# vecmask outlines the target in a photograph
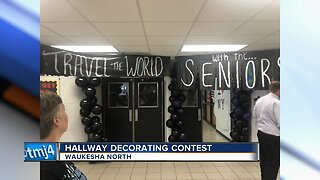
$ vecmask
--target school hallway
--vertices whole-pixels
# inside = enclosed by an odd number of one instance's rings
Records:
[[[88,179],[97,180],[178,180],[201,179],[232,180],[260,180],[260,169],[259,162],[100,162],[93,164],[85,162],[78,162],[80,163],[75,163],[77,167],[87,175]],[[203,142],[229,142],[228,140],[218,133],[214,127],[210,126],[207,122],[203,121],[202,125],[203,131]]]

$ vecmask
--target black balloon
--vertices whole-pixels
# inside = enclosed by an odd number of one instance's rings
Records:
[[[168,138],[168,141],[171,142],[175,142],[177,139],[172,135],[171,134]]]
[[[90,117],[88,116],[84,116],[86,117],[83,117],[81,121],[83,125],[90,126],[92,123],[92,121]]]
[[[98,115],[102,113],[102,106],[97,104],[93,106],[92,110],[91,110],[93,114]]]
[[[241,117],[244,112],[242,108],[235,108],[234,110],[235,114],[237,117]]]
[[[91,107],[91,103],[89,99],[87,98],[83,99],[82,99],[80,103],[80,107],[86,109],[90,109]]]
[[[100,134],[96,134],[96,133],[92,135],[92,137],[93,141],[98,142],[96,141],[101,141],[102,139]]]
[[[177,123],[175,124],[177,128],[181,129],[183,126],[183,122],[181,121],[177,121]]]
[[[84,86],[85,88],[88,84],[88,79],[85,77],[77,77],[75,81],[76,85],[83,88]]]
[[[102,125],[101,124],[100,122],[93,122],[92,126],[91,124],[92,131],[96,131],[100,129]]]
[[[183,107],[182,109],[181,107],[177,109],[177,112],[180,116],[183,115],[184,112]]]
[[[169,118],[166,122],[166,126],[170,128],[174,127],[173,126],[173,121],[170,119]]]
[[[241,130],[242,135],[248,136],[249,134],[249,129],[246,127],[242,128],[242,132]]]
[[[175,109],[174,107],[170,105],[168,108],[168,112],[170,113],[174,113]]]
[[[80,111],[80,115],[83,116],[87,116],[91,114],[89,113],[91,113],[89,109],[87,109],[81,108]]]
[[[250,139],[246,136],[240,136],[240,141],[243,142],[248,142],[249,140]]]
[[[240,136],[239,132],[236,131],[232,131],[230,134],[231,138],[235,141],[239,141],[240,140]]]
[[[93,77],[89,78],[89,81],[90,85],[95,86],[95,87],[100,85],[101,81],[101,79],[97,77]]]
[[[244,120],[249,122],[251,119],[251,114],[249,113],[244,113],[242,117],[243,119]]]
[[[175,89],[173,84],[171,84],[173,83],[169,84],[168,89],[171,91]]]
[[[248,101],[250,98],[250,96],[246,94],[243,94],[239,96],[239,99],[241,103]]]
[[[186,98],[187,97],[183,94],[182,93],[179,97],[179,100],[182,102],[184,102]]]
[[[174,91],[171,91],[172,96],[176,98],[178,98],[180,94],[181,93],[177,90],[172,90]]]
[[[242,127],[243,126],[243,122],[241,120],[237,120],[234,122],[234,126],[238,127]]]
[[[175,130],[172,130],[171,135],[172,135],[176,138],[179,138],[179,131]]]
[[[240,105],[240,101],[239,101],[238,97],[234,97],[231,99],[231,103],[235,106],[239,106]]]
[[[92,128],[90,126],[86,126],[84,129],[84,132],[87,134],[91,134],[92,132]]]
[[[186,134],[184,133],[180,133],[179,136],[179,140],[181,141],[185,141],[186,139]]]
[[[91,117],[91,119],[92,123],[96,122],[100,122],[100,117],[96,116],[95,116]]]
[[[182,105],[181,101],[177,100],[176,99],[173,103],[173,106],[176,108],[180,108]]]
[[[92,106],[96,105],[97,101],[97,97],[95,96],[91,97],[89,97],[89,100]]]
[[[172,96],[170,96],[169,99],[169,100],[172,104],[176,98]]]
[[[230,114],[231,119],[232,118],[236,118],[236,115],[234,111],[233,110]]]
[[[251,109],[250,108],[250,101],[247,101],[243,103],[242,102],[241,107],[242,107],[247,110]]]
[[[179,118],[177,114],[171,114],[170,119],[172,119],[174,121],[178,121]]]
[[[85,90],[85,95],[88,97],[94,97],[96,94],[96,89],[93,87],[86,87]]]

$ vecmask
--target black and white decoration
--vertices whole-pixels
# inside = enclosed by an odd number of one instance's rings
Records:
[[[101,121],[99,115],[102,113],[103,109],[101,105],[97,104],[96,89],[96,87],[100,85],[101,83],[101,79],[97,77],[77,77],[75,81],[75,83],[78,87],[82,88],[82,90],[86,96],[86,98],[82,99],[80,102],[80,114],[82,117],[81,121],[84,126],[85,124],[84,131],[87,135],[88,133],[88,142],[95,142],[108,141],[103,136],[103,129]]]
[[[232,137],[232,142],[248,142],[249,140],[250,131],[251,127],[251,97],[251,92],[250,90],[244,91],[246,90],[237,90],[233,91],[233,96],[231,100],[232,108],[233,108],[231,114],[230,112],[231,120],[231,125],[232,129],[230,133],[231,139]]]

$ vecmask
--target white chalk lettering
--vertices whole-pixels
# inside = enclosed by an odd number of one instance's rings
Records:
[[[224,81],[227,87],[230,88],[230,81],[231,83],[230,78],[230,61],[228,61],[227,64],[228,68],[227,66],[227,77],[225,72],[224,70],[222,62],[219,62],[219,87],[221,88],[222,83],[221,80],[222,82],[221,74],[222,72],[224,79]]]
[[[188,59],[185,63],[185,66],[188,71],[189,72],[191,76],[191,80],[190,83],[187,84],[187,82],[186,84],[182,78],[180,80],[184,85],[185,86],[189,87],[190,86],[192,85],[194,80],[194,76],[191,70],[188,66],[188,62],[191,62],[193,67],[194,65],[194,63],[192,59]]]
[[[262,87],[266,87],[265,86],[264,78],[266,77],[268,81],[269,85],[271,82],[270,78],[266,73],[268,70],[270,66],[270,61],[267,59],[261,59],[261,75]],[[264,70],[264,64],[265,60],[267,62],[267,66]]]
[[[212,85],[205,84],[205,76],[211,76],[214,74],[210,73],[205,73],[205,67],[206,65],[210,65],[213,63],[204,63],[202,66],[202,85],[205,87],[212,87]]]
[[[72,76],[72,70],[71,72],[72,67],[70,63],[70,62],[72,59],[72,54],[69,53],[65,53],[64,56],[64,74],[67,75],[67,67],[69,67],[70,76],[71,74]],[[67,57],[68,55],[69,59],[67,61]]]
[[[251,60],[247,62],[245,73],[246,85],[249,89],[251,89],[255,87],[256,79],[255,70],[255,66],[254,61]],[[248,83],[248,68],[251,63],[252,65],[253,77],[252,75],[253,81],[252,85],[251,87]]]

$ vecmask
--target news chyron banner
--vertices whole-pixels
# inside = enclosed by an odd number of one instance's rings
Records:
[[[51,143],[29,142],[24,144],[24,157],[26,162],[35,161],[259,161],[259,154],[258,143],[94,143],[90,142],[86,143]]]

